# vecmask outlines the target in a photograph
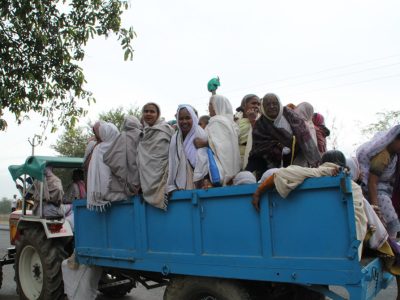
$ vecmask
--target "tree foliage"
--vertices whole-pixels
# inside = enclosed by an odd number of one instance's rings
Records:
[[[371,136],[376,133],[378,132],[387,130],[391,128],[396,125],[400,124],[400,111],[388,111],[384,112],[380,112],[376,113],[377,118],[376,122],[371,123],[361,130],[363,135]]]
[[[0,200],[0,214],[9,214],[11,211],[11,200],[8,199],[4,197]]]
[[[123,107],[119,107],[106,112],[100,113],[98,119],[101,120],[112,123],[119,129],[121,129],[124,119],[125,115],[131,115],[136,116],[139,120],[141,117],[141,112],[138,107],[133,108],[125,109]]]
[[[85,127],[71,127],[66,130],[58,139],[55,145],[52,146],[60,155],[65,156],[83,157],[88,140],[93,134],[92,131],[92,124],[89,124]],[[98,120],[101,120],[112,123],[118,127],[116,128],[121,128],[125,115],[132,115],[138,117],[140,120],[141,113],[138,107],[126,109],[122,107],[118,107],[118,108],[99,114]]]
[[[19,124],[32,111],[40,114],[45,119],[50,121],[45,124],[52,124],[54,131],[56,124],[73,126],[79,117],[86,114],[82,104],[91,103],[95,100],[90,91],[84,89],[85,78],[83,71],[78,64],[85,56],[84,47],[89,40],[97,36],[107,36],[114,33],[118,38],[124,51],[124,59],[132,58],[133,52],[131,41],[136,36],[132,28],[126,29],[121,27],[121,13],[128,7],[126,2],[118,0],[66,0],[60,1],[40,0],[2,0],[0,6],[0,130],[4,130],[7,126],[7,122],[4,118],[4,112],[7,110],[13,114]]]
[[[82,127],[70,127],[64,132],[56,142],[56,143],[52,148],[57,151],[60,155],[64,156],[77,157],[83,157],[85,152],[85,148],[88,140],[90,136],[90,132],[86,128]]]

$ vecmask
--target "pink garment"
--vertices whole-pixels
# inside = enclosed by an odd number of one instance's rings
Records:
[[[81,180],[75,183],[77,184],[79,191],[79,199],[83,199],[86,198],[86,187],[84,181]]]
[[[327,150],[327,144],[326,137],[330,135],[330,133],[329,129],[327,129],[325,125],[324,118],[322,115],[318,113],[314,113],[312,121],[313,121],[315,128],[316,132],[317,142],[318,149],[321,154],[325,153]]]

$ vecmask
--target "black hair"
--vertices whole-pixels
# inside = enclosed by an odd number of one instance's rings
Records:
[[[208,124],[210,117],[211,116],[205,115],[204,115],[199,118],[199,122],[203,120],[206,120],[204,121]]]
[[[342,167],[346,167],[346,159],[344,155],[341,151],[337,150],[329,150],[322,155],[322,163],[328,162],[336,164]]]
[[[149,102],[147,103],[143,106],[142,111],[149,105],[151,105],[155,107],[156,107],[156,109],[158,117],[160,117],[161,114],[159,105],[153,102]]]
[[[84,173],[82,169],[74,169],[72,173],[72,177],[73,181],[82,180],[84,180]]]

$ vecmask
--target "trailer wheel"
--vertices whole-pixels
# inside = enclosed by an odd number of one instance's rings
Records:
[[[47,239],[45,234],[40,227],[35,227],[24,230],[24,233],[17,242],[16,247],[16,255],[15,266],[17,289],[22,300],[58,300],[64,298],[64,293],[61,266],[61,262],[68,257],[64,249],[63,244],[56,240]]]
[[[246,288],[236,281],[215,278],[201,277],[176,277],[170,280],[164,294],[163,300],[252,300]]]
[[[126,277],[122,274],[118,273],[113,273],[105,271],[102,276],[99,282],[99,286],[98,290],[103,294],[108,297],[113,298],[121,298],[128,294],[136,286],[136,282],[132,281],[131,279]],[[127,282],[120,284],[117,283],[123,281]]]

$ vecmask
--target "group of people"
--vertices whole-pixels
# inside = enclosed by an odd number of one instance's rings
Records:
[[[199,116],[195,108],[187,104],[179,105],[176,112],[176,122],[167,122],[162,118],[159,104],[152,102],[143,105],[141,120],[131,115],[125,118],[121,131],[112,123],[101,121],[96,122],[93,127],[94,138],[89,141],[84,158],[84,167],[86,174],[86,185],[80,173],[69,199],[80,198],[85,194],[88,208],[102,211],[113,202],[125,199],[140,193],[145,201],[156,208],[167,210],[169,197],[174,191],[261,182],[253,197],[253,205],[259,211],[261,194],[273,186],[284,198],[307,177],[336,176],[342,167],[351,171],[357,239],[365,242],[370,247],[388,257],[399,256],[394,239],[400,230],[400,125],[395,126],[388,131],[379,133],[370,141],[360,146],[355,157],[346,158],[340,151],[334,150],[327,151],[326,139],[330,132],[325,126],[323,116],[315,112],[313,106],[306,102],[284,105],[276,94],[267,94],[261,99],[253,94],[246,95],[234,114],[231,103],[226,97],[216,94],[214,88],[209,103],[209,116]],[[400,267],[394,264],[390,270],[395,274],[400,274]],[[69,274],[64,262],[63,273]],[[362,250],[361,245],[358,253],[360,259]]]
[[[321,156],[326,150],[326,138],[330,131],[325,127],[322,114],[315,113],[312,105],[306,102],[296,105],[284,106],[275,94],[267,94],[262,99],[252,94],[244,97],[235,115],[230,102],[225,96],[213,94],[209,102],[209,116],[199,116],[195,108],[188,104],[179,105],[176,114],[176,124],[162,120],[160,106],[153,102],[143,105],[141,121],[133,116],[126,117],[120,133],[112,123],[97,121],[93,127],[95,139],[89,142],[85,157],[85,164],[87,172],[87,191],[88,207],[102,209],[111,202],[123,199],[141,192],[145,201],[159,209],[167,209],[169,197],[173,191],[231,185],[237,183],[256,183],[267,169],[287,166],[293,164],[305,167],[317,166],[321,160]]]

